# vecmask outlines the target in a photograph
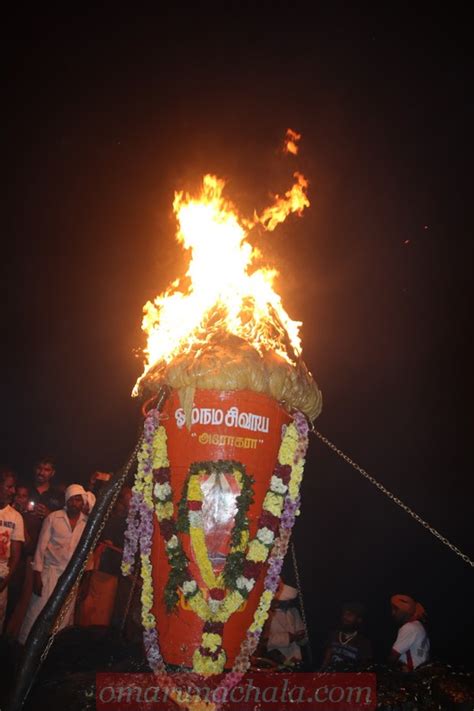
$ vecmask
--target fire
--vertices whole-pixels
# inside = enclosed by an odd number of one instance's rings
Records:
[[[299,148],[297,144],[301,138],[301,135],[289,128],[287,131],[283,151],[286,153],[290,153],[294,155],[297,155]]]
[[[305,207],[309,207],[310,203],[305,192],[308,186],[308,182],[300,173],[295,173],[296,182],[289,191],[286,192],[284,198],[276,197],[275,204],[265,209],[261,217],[257,217],[256,221],[262,224],[268,231],[273,231],[277,225],[284,221],[290,212],[295,212],[300,216]]]
[[[278,272],[274,268],[252,266],[261,254],[247,239],[249,232],[257,223],[270,232],[291,213],[299,214],[310,204],[306,192],[308,183],[302,175],[295,174],[296,182],[283,198],[276,195],[274,204],[250,221],[239,217],[237,210],[223,195],[225,182],[212,175],[204,175],[200,197],[194,198],[181,192],[176,193],[173,205],[178,224],[177,240],[190,253],[186,289],[178,278],[167,291],[145,305],[142,328],[147,335],[146,360],[144,372],[135,385],[133,394],[137,395],[139,385],[150,369],[169,363],[179,354],[194,352],[199,353],[211,340],[224,332],[240,337],[261,353],[267,350],[274,351],[291,364],[301,352],[299,332],[301,323],[290,319],[273,287]]]

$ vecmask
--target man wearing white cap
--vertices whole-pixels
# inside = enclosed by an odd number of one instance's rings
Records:
[[[89,502],[87,493],[81,485],[73,484],[66,489],[65,497],[66,503],[64,509],[53,512],[46,517],[43,523],[33,561],[33,593],[19,635],[19,642],[24,644],[33,625],[52,593],[59,578],[66,568],[79,542],[87,522],[87,517],[83,512],[85,505]],[[74,617],[74,600],[61,623],[61,629],[72,624]]]
[[[300,646],[306,642],[306,634],[305,627],[297,606],[298,589],[281,582],[272,605],[272,611],[270,615],[268,631],[267,650],[270,656],[285,664],[293,664],[298,663],[303,659]]]

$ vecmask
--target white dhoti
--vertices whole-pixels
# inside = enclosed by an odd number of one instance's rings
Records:
[[[300,614],[296,606],[286,610],[278,609],[274,610],[271,614],[268,640],[267,647],[267,651],[277,650],[288,660],[301,661],[302,657],[300,646],[297,642],[291,641],[291,635],[304,631],[306,630]]]
[[[34,592],[32,593],[26,614],[18,637],[19,643],[24,644],[34,623],[46,604],[48,600],[53,592],[59,578],[64,571],[64,569],[54,566],[45,566],[41,573],[42,584],[43,584],[41,596],[37,596]],[[73,624],[74,619],[75,597],[73,598],[59,628],[62,629]]]

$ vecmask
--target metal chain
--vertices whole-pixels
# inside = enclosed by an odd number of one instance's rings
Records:
[[[319,439],[363,476],[378,489],[426,529],[435,537],[462,559],[466,563],[474,568],[474,561],[453,544],[433,527],[396,496],[361,467],[352,460],[317,430],[313,429],[312,431]]]
[[[88,563],[89,555],[84,562],[76,580],[67,597],[56,619],[52,629],[51,634],[41,656],[41,663],[43,663],[47,656],[57,634],[60,631],[62,623],[79,589],[80,583]],[[108,516],[114,505],[120,493],[121,488],[117,487],[108,509],[107,514],[102,520],[90,550],[94,550],[99,541],[108,518]],[[143,434],[142,434],[128,461],[121,478],[122,483],[126,480],[131,468],[135,462],[143,441]]]
[[[125,629],[125,624],[126,626],[128,616],[131,608],[139,573],[137,568],[132,578],[130,589],[122,619],[120,627],[120,631],[123,633]]]
[[[297,585],[301,616],[305,630],[306,641],[309,655],[309,663],[312,664],[312,651],[311,647],[307,621],[305,613],[305,609],[303,595],[298,566],[295,547],[293,537],[290,544],[293,566]]]
[[[49,646],[47,647],[48,651],[56,635],[61,628],[62,623],[65,617],[68,612],[73,600],[77,593],[79,588],[79,584],[82,576],[82,569],[78,577],[78,578],[69,592],[67,597],[56,619],[51,632],[51,636]],[[46,657],[47,653],[48,652],[44,653],[44,658]],[[44,661],[42,654],[41,661]]]

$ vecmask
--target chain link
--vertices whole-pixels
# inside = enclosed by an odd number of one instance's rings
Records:
[[[123,614],[121,623],[120,630],[123,634],[126,625],[128,616],[132,605],[134,595],[138,580],[139,571],[136,569],[131,581],[130,589],[125,608]]]
[[[312,661],[312,652],[308,627],[307,620],[305,613],[305,609],[302,588],[296,554],[296,552],[293,537],[290,544],[291,548],[292,561],[295,575],[301,614],[302,619],[305,630],[305,634],[309,656],[310,665]]]
[[[474,568],[474,561],[453,544],[426,521],[422,518],[408,506],[373,477],[364,469],[357,464],[352,460],[317,430],[313,428],[312,432],[328,447],[357,471],[396,504],[440,541],[457,555],[466,563]]]

